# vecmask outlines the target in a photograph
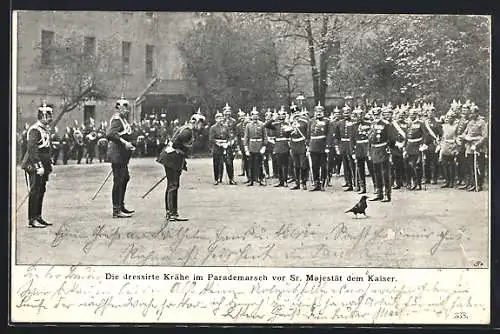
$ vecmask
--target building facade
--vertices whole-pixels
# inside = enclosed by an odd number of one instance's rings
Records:
[[[196,94],[196,90],[183,74],[183,64],[176,44],[197,20],[194,13],[155,12],[110,12],[92,11],[88,12],[68,11],[20,11],[13,14],[17,16],[17,127],[21,127],[27,122],[32,123],[36,118],[36,109],[43,100],[55,104],[55,115],[63,102],[57,92],[49,90],[48,78],[45,74],[50,67],[52,59],[48,50],[64,39],[71,38],[81,45],[84,54],[100,55],[104,49],[114,65],[113,78],[109,78],[112,83],[106,98],[87,105],[81,104],[74,110],[64,116],[57,126],[63,128],[77,120],[80,124],[92,116],[97,124],[110,118],[114,110],[114,103],[122,95],[132,103],[132,120],[139,120],[145,113],[143,109],[154,110],[168,110],[169,95],[178,103],[183,100],[187,104]],[[164,97],[156,103],[148,96],[149,90],[158,79],[165,84],[169,82],[170,91],[160,94]]]

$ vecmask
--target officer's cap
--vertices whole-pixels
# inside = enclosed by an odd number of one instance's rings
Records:
[[[223,108],[223,111],[226,112],[230,112],[231,110],[231,108],[228,104],[227,102],[226,104]]]
[[[259,113],[256,107],[254,106],[251,111],[251,116],[258,116],[259,114]]]

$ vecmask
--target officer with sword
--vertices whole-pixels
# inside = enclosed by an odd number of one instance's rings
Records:
[[[324,108],[318,101],[318,105],[314,107],[314,119],[311,120],[308,125],[307,138],[308,148],[306,154],[307,155],[314,183],[314,187],[309,191],[324,191],[327,177],[327,156],[332,145],[333,137],[333,130],[328,120],[324,118]]]
[[[122,97],[115,104],[116,111],[110,121],[110,125],[106,133],[107,138],[110,142],[110,150],[109,155],[112,169],[113,179],[112,199],[113,209],[113,218],[130,218],[135,211],[126,208],[124,202],[127,186],[130,179],[128,168],[128,164],[135,147],[131,142],[132,129],[128,122],[129,108],[129,102]]]
[[[33,228],[43,228],[52,225],[42,218],[42,210],[44,197],[46,190],[46,184],[52,169],[50,129],[50,125],[52,122],[53,106],[43,103],[38,109],[38,121],[27,130],[27,150],[22,160],[21,166],[25,173],[29,190],[28,199],[28,227]],[[24,201],[19,205],[18,209],[23,205]]]
[[[225,156],[226,155],[230,137],[229,130],[223,123],[224,117],[222,113],[216,112],[215,119],[216,123],[210,127],[209,134],[209,142],[211,146],[213,164],[214,180],[215,178],[214,185],[217,185],[222,182],[223,176]]]

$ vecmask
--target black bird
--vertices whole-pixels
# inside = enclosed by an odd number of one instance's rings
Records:
[[[349,210],[344,213],[348,213],[350,212],[354,213],[356,218],[358,214],[363,214],[365,217],[366,215],[365,211],[367,207],[366,199],[369,197],[363,195],[357,204],[353,206],[350,210]]]

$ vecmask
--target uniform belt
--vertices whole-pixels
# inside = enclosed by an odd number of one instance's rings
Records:
[[[52,141],[52,144],[58,144],[61,142],[57,141]]]
[[[409,138],[407,139],[409,143],[410,142],[418,142],[422,140],[421,136],[420,138],[413,139]]]
[[[260,138],[251,138],[250,141],[253,142],[259,142],[263,140]]]
[[[327,137],[325,135],[321,135],[319,136],[312,136],[309,138],[314,140],[318,139],[323,139]]]
[[[268,136],[268,140],[274,140],[277,138],[273,136]]]
[[[304,141],[305,139],[305,137],[300,137],[298,138],[292,138],[290,139],[294,142]]]
[[[341,141],[351,141],[351,139],[349,138],[341,138]]]
[[[445,139],[444,141],[448,143],[455,143],[455,140],[453,139]]]
[[[365,140],[356,140],[356,143],[367,143],[370,141],[367,139],[363,139]]]
[[[373,147],[378,147],[376,148],[381,147],[388,145],[387,144],[387,142],[382,142],[384,143],[372,144]]]
[[[285,141],[289,139],[285,137],[279,137],[281,138],[276,138],[276,141]]]
[[[225,143],[229,140],[226,140],[216,139],[216,143]]]

